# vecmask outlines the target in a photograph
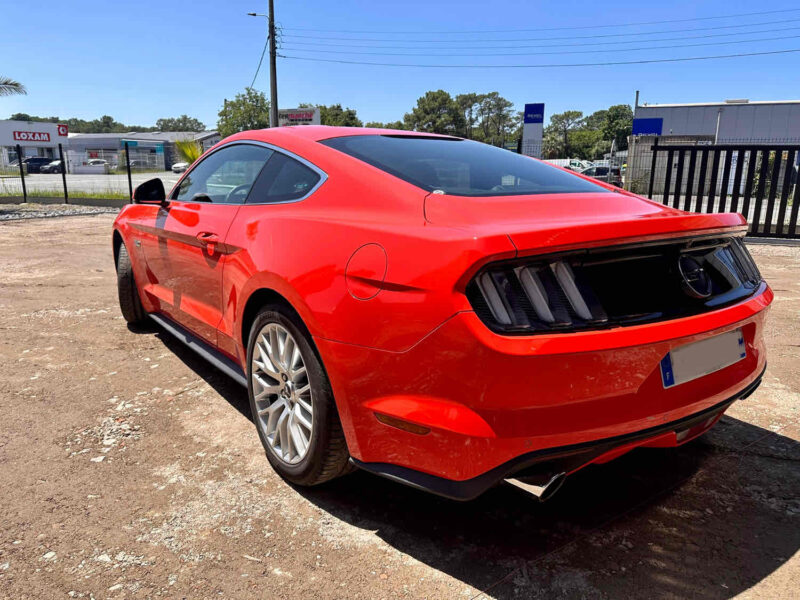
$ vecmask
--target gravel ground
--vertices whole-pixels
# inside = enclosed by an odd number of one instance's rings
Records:
[[[117,213],[119,208],[83,206],[72,204],[46,204],[24,203],[15,205],[5,204],[0,204],[0,221],[7,221],[65,216]]]
[[[159,330],[129,331],[118,312],[110,240],[111,214],[0,224],[0,415],[0,598],[238,598],[254,596],[272,598],[796,598],[800,571],[800,426],[798,422],[800,337],[800,247],[753,245],[757,262],[777,293],[768,328],[769,365],[763,386],[747,400],[736,404],[710,434],[677,450],[639,450],[607,465],[588,468],[570,478],[551,502],[540,506],[509,486],[497,487],[472,503],[452,503],[360,472],[312,490],[291,488],[270,470],[253,428],[244,391]]]

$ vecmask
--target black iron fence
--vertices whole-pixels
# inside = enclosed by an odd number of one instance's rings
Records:
[[[652,147],[652,162],[649,175],[648,197],[678,209],[697,212],[740,212],[748,219],[750,236],[800,238],[800,231],[797,226],[800,203],[800,186],[798,182],[798,159],[800,155],[800,145],[754,144],[671,144],[659,145],[657,137]]]
[[[122,148],[110,157],[84,156],[78,161],[72,152],[60,145],[51,157],[24,157],[20,147],[16,147],[17,158],[9,164],[0,166],[0,203],[38,202],[55,203],[61,202],[89,204],[108,201],[115,206],[130,201],[134,187],[149,179],[159,176],[169,189],[181,175],[180,170],[165,170],[164,166],[154,165],[144,160],[125,142]]]

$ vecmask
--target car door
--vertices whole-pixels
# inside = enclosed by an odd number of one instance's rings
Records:
[[[141,240],[150,280],[145,290],[158,299],[161,312],[213,345],[217,344],[217,327],[221,318],[221,292],[223,257],[236,249],[225,244],[225,239],[232,220],[247,197],[254,182],[273,152],[264,146],[245,143],[237,143],[222,147],[205,157],[187,172],[170,195],[166,206],[159,208],[151,234]]]

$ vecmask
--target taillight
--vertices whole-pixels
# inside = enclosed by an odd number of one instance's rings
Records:
[[[698,313],[731,303],[753,293],[762,278],[740,238],[723,237],[665,242],[577,251],[548,257],[514,260],[490,265],[477,274],[467,288],[467,294],[476,312],[494,330],[511,333],[553,332],[625,325]]]

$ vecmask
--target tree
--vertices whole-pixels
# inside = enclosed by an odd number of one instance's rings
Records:
[[[249,87],[242,93],[238,93],[233,100],[225,99],[222,109],[218,112],[219,119],[217,125],[217,131],[222,138],[237,132],[253,129],[260,129],[269,127],[269,102],[263,93]]]
[[[458,106],[448,92],[442,90],[428,92],[417,100],[417,104],[410,113],[406,113],[404,117],[404,124],[406,129],[424,132],[455,135],[463,130],[464,118]]]
[[[455,96],[455,101],[464,119],[464,127],[461,135],[470,140],[473,136],[473,131],[478,119],[477,113],[484,96],[476,93],[466,93]]]
[[[618,104],[608,108],[606,121],[603,127],[603,137],[610,142],[616,140],[617,146],[617,150],[623,150],[628,148],[628,138],[632,133],[633,111],[629,105],[625,104]]]
[[[357,116],[356,110],[349,108],[343,108],[340,103],[329,106],[319,105],[320,111],[321,125],[356,127],[360,127],[363,125],[361,120]]]
[[[583,122],[583,112],[573,110],[551,115],[550,123],[545,129],[544,136],[547,141],[545,145],[548,151],[548,155],[554,151],[566,158],[570,158],[570,153],[569,134],[580,127]]]
[[[156,128],[160,131],[167,131],[178,132],[183,131],[200,132],[205,131],[206,128],[204,124],[197,119],[184,114],[176,118],[161,118],[156,121]]]
[[[480,118],[478,129],[481,141],[503,147],[506,139],[510,137],[514,126],[513,103],[501,96],[496,92],[491,92],[480,96],[480,101],[478,107],[478,114]]]
[[[0,96],[19,95],[23,95],[28,93],[24,86],[20,83],[7,77],[0,76]]]
[[[583,125],[584,128],[592,130],[602,130],[608,118],[608,110],[604,109],[600,109],[584,118]]]

